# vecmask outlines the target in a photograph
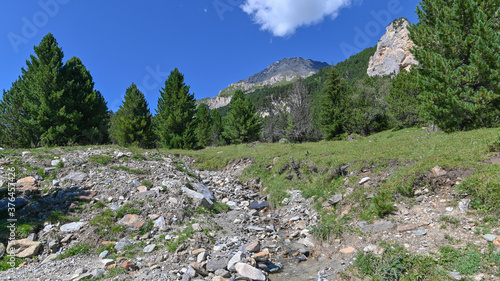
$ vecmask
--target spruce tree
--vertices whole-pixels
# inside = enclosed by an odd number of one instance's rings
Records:
[[[330,140],[338,138],[343,134],[346,133],[345,124],[348,118],[349,97],[348,88],[339,76],[335,66],[332,65],[329,76],[328,76],[321,105],[321,123],[325,132],[325,139]]]
[[[249,99],[246,98],[241,90],[237,90],[233,96],[229,106],[229,110],[228,114],[223,121],[224,125],[223,136],[231,143],[235,144],[252,142],[259,139],[261,128],[261,122],[260,118],[257,114],[254,106]]]
[[[410,27],[410,37],[416,45],[412,52],[419,63],[417,70],[418,89],[420,90],[421,113],[426,120],[434,123],[446,131],[452,131],[485,127],[500,126],[500,54],[499,50],[500,40],[499,18],[500,0],[458,0],[454,1],[436,0],[422,0],[416,12],[421,22]]]
[[[75,57],[71,59],[64,65],[62,60],[64,56],[62,51],[53,35],[49,33],[44,37],[39,45],[34,47],[35,55],[31,55],[26,68],[22,68],[22,75],[5,94],[0,104],[0,108],[2,115],[0,122],[6,130],[2,139],[12,146],[24,147],[29,146],[101,143],[107,141],[107,126],[108,116],[106,103],[102,95],[93,89],[94,84],[90,75],[79,59]]]
[[[113,118],[113,122],[111,130],[113,140],[122,146],[133,145],[145,148],[151,148],[154,144],[154,135],[152,129],[152,117],[148,107],[148,104],[143,93],[137,88],[136,84],[132,83],[126,90],[123,104],[121,105]]]
[[[203,148],[208,146],[212,143],[211,137],[213,121],[211,119],[210,113],[207,105],[202,103],[198,106],[196,114],[196,126],[195,133],[197,141],[197,147]]]
[[[210,115],[212,123],[210,141],[211,139],[211,145],[215,146],[224,145],[226,144],[222,134],[223,132],[223,127],[222,118],[217,108],[216,108],[211,111]]]
[[[162,145],[167,148],[193,148],[196,143],[194,132],[194,118],[196,106],[195,104],[194,95],[189,93],[190,86],[184,84],[184,76],[176,67],[170,74],[165,82],[165,86],[160,91],[160,95],[154,121],[155,125],[155,131]]]
[[[28,111],[27,104],[28,102],[21,91],[20,86],[23,82],[21,77],[14,82],[8,91],[3,90],[3,97],[0,103],[0,128],[1,132],[0,137],[0,143],[9,147],[35,147],[39,141],[39,128],[33,116]]]
[[[416,71],[409,72],[403,69],[397,76],[392,79],[388,95],[386,96],[386,100],[389,106],[388,113],[393,127],[400,128],[405,128],[414,126],[420,122],[417,109],[418,105],[418,90],[415,86]]]

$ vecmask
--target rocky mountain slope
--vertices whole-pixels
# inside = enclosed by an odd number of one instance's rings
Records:
[[[229,104],[232,95],[237,89],[242,90],[245,92],[249,92],[256,88],[279,84],[286,84],[300,77],[306,78],[318,72],[318,70],[329,65],[327,63],[315,61],[309,59],[305,59],[298,57],[293,58],[286,58],[272,64],[262,71],[236,83],[231,84],[225,89],[221,90],[217,96],[211,99],[205,99],[201,101],[205,103],[212,109],[221,107]]]
[[[373,191],[404,163],[391,163],[382,171],[369,167],[359,170],[343,167],[345,193],[332,194],[329,198],[304,198],[303,192],[291,185],[280,207],[272,208],[258,178],[242,182],[238,178],[244,169],[254,162],[253,158],[235,159],[220,171],[201,171],[192,168],[193,159],[150,150],[142,153],[111,147],[91,147],[86,149],[64,150],[58,148],[41,151],[34,150],[9,154],[0,159],[1,173],[16,167],[16,191],[0,201],[0,210],[6,211],[6,198],[15,197],[17,225],[16,242],[9,242],[7,249],[13,248],[16,255],[24,259],[19,267],[0,272],[0,280],[82,280],[86,278],[102,280],[273,280],[359,280],[349,268],[355,261],[356,254],[362,252],[380,255],[384,252],[378,241],[392,241],[404,246],[411,254],[431,255],[443,245],[452,243],[471,244],[485,252],[500,247],[500,239],[497,235],[480,233],[487,223],[477,213],[467,212],[471,201],[453,189],[472,172],[465,170],[446,170],[437,166],[420,177],[415,184],[415,197],[411,202],[403,200],[395,204],[396,210],[384,219],[367,222],[353,217],[342,226],[346,231],[340,238],[318,241],[311,233],[321,217],[315,207],[318,202],[323,210],[338,210],[348,215],[357,203],[345,199],[358,190]],[[473,276],[476,280],[499,280],[498,276],[479,273]],[[498,224],[492,224],[489,233],[499,233]],[[280,172],[294,176],[292,166]],[[459,272],[448,272],[455,279],[463,278]],[[5,243],[10,234],[2,232],[1,240]],[[491,163],[499,163],[498,157],[493,157]],[[1,255],[6,249],[0,245]]]
[[[377,45],[377,49],[374,55],[370,59],[367,74],[370,76],[380,76],[398,74],[402,69],[409,70],[411,66],[418,63],[414,58],[410,51],[413,46],[415,45],[408,36],[409,33],[407,28],[410,24],[408,20],[404,18],[400,18],[393,21],[386,29],[386,33],[382,36]]]

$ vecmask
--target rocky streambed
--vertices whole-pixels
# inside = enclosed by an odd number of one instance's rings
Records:
[[[380,240],[401,244],[412,253],[429,254],[451,239],[484,248],[500,246],[500,239],[494,235],[480,235],[477,230],[482,219],[466,211],[470,202],[453,192],[453,188],[465,175],[466,171],[446,171],[437,167],[426,176],[437,186],[432,192],[423,187],[416,191],[417,196],[412,204],[402,202],[395,204],[396,210],[387,219],[368,223],[354,218],[346,222],[346,231],[341,239],[316,240],[311,232],[320,220],[315,204],[322,201],[322,209],[335,209],[346,215],[357,203],[342,201],[354,189],[362,187],[368,191],[390,175],[390,170],[374,175],[368,170],[352,172],[363,179],[359,182],[350,183],[348,174],[344,194],[334,194],[327,200],[306,197],[291,185],[287,197],[277,209],[271,207],[258,178],[243,184],[236,176],[252,162],[245,160],[233,161],[223,172],[211,171],[199,171],[187,165],[180,156],[151,151],[140,154],[121,149],[93,147],[77,150],[26,151],[0,159],[0,172],[4,173],[13,166],[16,170],[15,216],[17,220],[16,241],[10,241],[8,245],[0,245],[0,252],[6,256],[5,247],[22,259],[19,266],[0,272],[0,280],[274,280],[338,280],[342,278],[357,279],[356,275],[345,269],[353,264],[357,252],[381,253]],[[453,228],[442,228],[442,217],[454,217]],[[0,209],[5,212],[10,193],[0,203]],[[495,276],[483,275],[474,276],[478,279],[497,280]],[[8,242],[8,236],[2,235],[4,244]],[[458,206],[450,207],[450,202],[458,202]],[[461,278],[460,274],[451,272],[452,276]],[[4,179],[1,184],[5,186],[10,181]]]

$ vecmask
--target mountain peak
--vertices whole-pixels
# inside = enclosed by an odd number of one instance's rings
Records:
[[[293,58],[285,58],[279,61],[273,63],[264,70],[245,79],[239,82],[251,83],[250,84],[263,82],[277,76],[285,76],[292,75],[304,77],[308,76],[315,73],[320,69],[324,67],[328,66],[328,63],[315,61],[308,59],[304,59],[300,57],[295,57]]]

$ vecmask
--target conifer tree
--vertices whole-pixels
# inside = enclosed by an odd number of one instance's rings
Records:
[[[332,65],[329,76],[328,76],[326,85],[324,90],[325,94],[322,100],[321,107],[321,123],[325,132],[325,139],[330,140],[340,137],[340,135],[346,133],[344,125],[348,117],[349,97],[347,87],[341,79],[337,72],[336,67]]]
[[[249,99],[246,98],[241,90],[237,90],[233,96],[229,106],[229,110],[228,114],[223,121],[224,126],[223,135],[229,142],[235,144],[252,142],[259,139],[261,128],[261,122],[260,118],[257,114],[254,106]]]
[[[452,131],[485,127],[500,126],[500,54],[499,50],[500,40],[499,18],[500,0],[458,0],[454,1],[438,0],[422,0],[416,12],[421,22],[410,27],[410,38],[415,42],[416,46],[412,51],[419,64],[417,68],[417,77],[422,116],[428,121],[434,123],[446,131]]]
[[[210,113],[207,105],[202,103],[198,106],[196,114],[196,126],[195,133],[197,141],[197,147],[203,148],[209,146],[211,143],[211,139],[212,127],[213,123],[211,119]]]
[[[3,97],[1,102],[0,100],[0,128],[1,132],[0,137],[0,143],[10,147],[35,147],[39,141],[39,128],[33,116],[29,114],[27,106],[28,101],[24,96],[20,88],[20,84],[23,82],[21,77],[14,82],[8,91],[3,90]]]
[[[162,145],[167,148],[194,148],[196,141],[194,130],[194,117],[196,108],[194,95],[189,93],[190,86],[184,84],[184,76],[176,67],[170,74],[165,82],[165,86],[160,91],[160,97],[158,101],[158,106],[156,110],[156,115],[154,120],[155,126],[155,131]]]
[[[222,134],[223,132],[223,127],[222,118],[217,108],[216,108],[211,111],[210,115],[212,123],[210,141],[211,139],[211,145],[216,146],[221,145],[225,145],[226,143],[224,139]]]
[[[151,148],[154,143],[154,135],[152,129],[152,117],[148,107],[148,104],[143,93],[138,90],[137,85],[133,83],[126,90],[123,104],[121,105],[113,118],[112,130],[112,138],[119,144],[124,146],[129,145],[136,145],[145,148]]]
[[[92,78],[80,60],[75,57],[71,59],[64,65],[62,60],[64,56],[62,51],[53,35],[49,33],[44,37],[39,45],[34,47],[35,55],[31,55],[26,68],[22,68],[22,74],[5,95],[0,103],[1,116],[0,123],[6,133],[1,139],[10,145],[19,147],[32,146],[101,143],[107,141],[107,126],[108,116],[106,103],[101,94],[93,89],[94,85]]]
[[[389,106],[388,114],[394,127],[399,128],[403,128],[415,126],[416,124],[420,122],[417,109],[418,105],[418,94],[419,92],[415,86],[416,71],[409,72],[403,69],[397,76],[392,79],[388,95],[386,96],[386,100]]]

